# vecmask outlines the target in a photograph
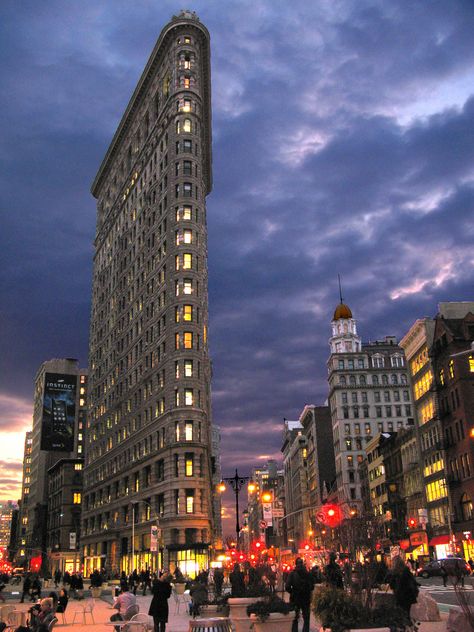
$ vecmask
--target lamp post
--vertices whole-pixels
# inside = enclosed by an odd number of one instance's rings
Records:
[[[239,518],[239,494],[244,484],[250,481],[250,477],[245,477],[239,476],[237,468],[234,477],[223,478],[219,486],[219,491],[223,492],[226,488],[225,483],[230,485],[235,494],[236,525],[236,542],[238,547],[240,529]]]
[[[159,541],[160,539],[159,534],[160,524],[160,520],[159,516],[149,502],[143,500],[137,501],[132,503],[132,567],[132,571],[134,570],[135,562],[135,516],[136,506],[141,502],[150,508],[155,514],[154,521],[155,519],[158,532],[157,543],[157,551],[156,572],[159,568]]]

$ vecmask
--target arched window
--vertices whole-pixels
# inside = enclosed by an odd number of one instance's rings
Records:
[[[186,118],[183,123],[183,131],[187,133],[191,133],[192,131],[192,123],[190,119]]]
[[[373,375],[372,378],[372,384],[375,385],[379,385],[379,380],[377,375]]]
[[[356,380],[355,376],[351,375],[349,378],[350,384],[352,386],[356,386]]]
[[[391,377],[391,382],[393,385],[397,385],[398,383],[398,376],[396,374],[392,374]]]
[[[463,519],[464,521],[472,520],[474,516],[473,510],[473,506],[472,501],[468,495],[464,493],[461,498],[461,508]]]
[[[363,375],[361,375],[359,379],[360,385],[365,386],[366,384],[366,377]]]
[[[340,385],[344,385],[345,387],[346,383],[346,378],[345,376],[341,376],[340,375],[339,380]]]
[[[384,385],[388,385],[388,376],[386,375],[382,375],[382,384]]]

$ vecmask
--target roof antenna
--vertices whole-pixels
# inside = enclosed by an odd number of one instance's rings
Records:
[[[343,304],[343,299],[341,285],[340,275],[338,274],[339,291],[340,297],[340,303]]]

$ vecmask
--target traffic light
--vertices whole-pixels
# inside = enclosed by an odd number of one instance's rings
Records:
[[[322,523],[331,528],[335,528],[339,526],[342,521],[342,513],[340,507],[335,504],[329,503],[322,506],[321,510],[322,514]]]
[[[411,530],[412,529],[416,528],[417,524],[416,519],[414,518],[409,518],[408,522],[408,526]]]
[[[273,498],[273,495],[271,491],[267,490],[265,490],[262,494],[261,498],[264,503],[268,503],[272,502]]]

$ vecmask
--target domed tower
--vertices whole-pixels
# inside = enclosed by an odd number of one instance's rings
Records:
[[[361,352],[361,338],[358,336],[356,322],[353,317],[351,309],[347,305],[343,303],[341,294],[341,303],[336,307],[332,321],[332,335],[329,341],[331,354],[338,353],[357,352]]]

